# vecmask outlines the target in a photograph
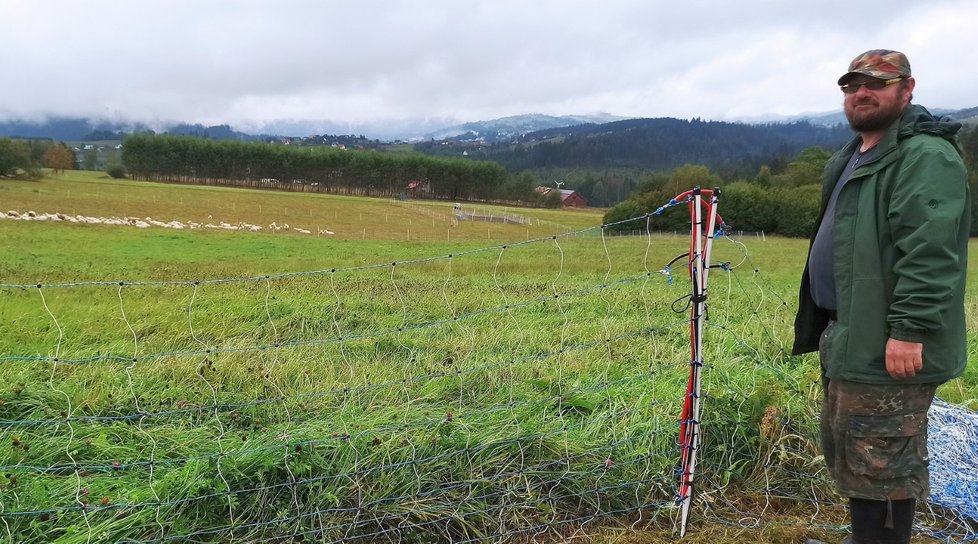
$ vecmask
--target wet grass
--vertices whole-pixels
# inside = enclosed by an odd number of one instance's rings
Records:
[[[226,221],[257,221],[254,207],[350,216],[334,238],[263,232],[199,231],[0,221],[0,358],[0,478],[4,532],[14,542],[220,541],[448,541],[579,537],[600,542],[662,542],[675,539],[675,437],[688,371],[685,269],[666,276],[661,268],[685,249],[686,237],[662,236],[603,239],[597,235],[549,238],[555,225],[585,226],[582,212],[539,212],[539,227],[490,226],[491,244],[479,235],[427,242],[386,238],[382,230],[353,218],[361,206],[373,218],[389,207],[431,219],[416,208],[451,204],[411,203],[120,182],[68,177],[41,182],[36,193],[0,180],[0,208],[100,215],[146,215],[160,219],[194,220],[217,205]],[[805,241],[770,238],[717,241],[715,260],[731,263],[732,271],[713,270],[706,350],[704,428],[699,497],[689,538],[695,542],[799,540],[802,535],[838,536],[839,511],[812,518],[811,507],[836,502],[814,448],[816,361],[785,356]],[[941,391],[952,403],[972,399],[977,386],[974,364],[967,375]],[[754,529],[745,512],[764,514]],[[972,284],[968,315],[978,310]],[[970,345],[975,354],[977,334],[972,319]]]

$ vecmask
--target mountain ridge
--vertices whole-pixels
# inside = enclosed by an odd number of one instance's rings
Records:
[[[207,126],[199,123],[173,122],[155,125],[139,122],[122,122],[80,117],[53,117],[40,121],[14,119],[0,120],[0,137],[38,138],[67,141],[83,141],[96,132],[122,134],[147,131],[245,141],[255,141],[276,137],[297,137],[314,134],[359,135],[388,142],[477,138],[488,143],[515,141],[523,134],[586,124],[600,125],[640,118],[621,116],[605,113],[560,116],[532,113],[487,120],[455,123],[445,120],[404,120],[389,124],[388,129],[363,130],[380,124],[357,125],[326,121],[281,120],[252,125],[236,126],[227,123]],[[831,112],[809,113],[790,116],[758,116],[750,119],[722,121],[729,123],[752,125],[769,125],[806,121],[818,126],[831,126],[846,123],[842,110]],[[956,109],[936,108],[931,110],[934,114],[948,115],[960,121],[978,122],[978,107]]]

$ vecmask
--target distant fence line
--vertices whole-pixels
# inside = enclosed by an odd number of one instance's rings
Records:
[[[165,175],[144,175],[130,174],[130,179],[160,183],[240,188],[292,192],[386,198],[391,198],[404,202],[415,199],[445,202],[459,201],[467,203],[516,207],[545,208],[542,202],[473,197],[457,198],[424,191],[406,191],[402,188],[349,186],[341,184],[303,181],[299,182],[265,179],[234,179]]]
[[[473,212],[471,213],[459,211],[455,211],[455,219],[459,221],[476,221],[493,223],[510,224],[523,225],[532,224],[531,220],[525,217],[508,214],[480,214]]]

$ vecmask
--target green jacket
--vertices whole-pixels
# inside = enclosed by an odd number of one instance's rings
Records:
[[[923,343],[923,370],[900,383],[939,383],[960,375],[967,364],[964,303],[970,210],[966,171],[954,138],[961,124],[935,118],[924,107],[909,105],[900,120],[894,123],[866,162],[857,168],[838,196],[834,217],[834,272],[838,305],[837,318],[822,365],[829,377],[864,383],[894,383],[885,368],[885,345],[888,338]],[[795,323],[794,354],[816,351],[830,316],[812,302],[806,264],[799,295],[799,308]],[[829,159],[824,172],[820,222],[833,187],[862,138],[856,137]]]

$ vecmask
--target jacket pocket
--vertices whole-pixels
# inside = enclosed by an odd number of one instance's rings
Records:
[[[850,379],[843,374],[848,370],[846,362],[848,358],[846,349],[849,343],[849,326],[838,321],[825,329],[820,338],[819,348],[820,362],[828,378],[832,379],[839,378]]]
[[[846,459],[850,469],[854,474],[865,476],[872,479],[888,479],[904,477],[927,469],[927,455],[925,426],[927,422],[927,412],[899,415],[874,416],[866,415],[850,415],[846,444]]]

